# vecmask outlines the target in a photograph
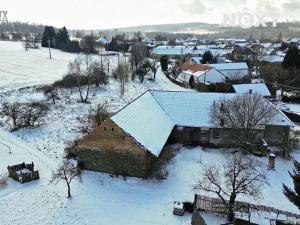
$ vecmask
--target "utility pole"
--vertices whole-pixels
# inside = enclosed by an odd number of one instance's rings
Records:
[[[107,56],[106,54],[107,62],[107,70],[109,74],[110,71],[109,64],[109,60],[108,56],[109,58],[108,49],[109,45],[107,42],[106,47],[107,45],[106,52]]]
[[[49,55],[50,59],[52,59],[51,52],[51,48],[50,43],[51,43],[49,38],[48,37],[48,41]]]

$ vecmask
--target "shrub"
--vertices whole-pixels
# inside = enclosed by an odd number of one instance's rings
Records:
[[[42,118],[44,117],[49,109],[47,105],[43,103],[39,102],[35,102],[31,103],[28,103],[22,104],[21,117],[21,122],[22,120],[21,127],[32,127],[39,126],[42,124],[43,120]]]
[[[8,120],[11,120],[12,128],[13,131],[18,129],[20,128],[35,127],[41,125],[43,121],[43,118],[46,114],[49,109],[47,105],[43,103],[39,102],[27,103],[10,103],[6,102],[2,104],[2,108],[0,112],[0,114],[8,118]]]
[[[84,163],[83,161],[78,161],[77,166],[79,168],[82,170],[86,169],[85,168]]]
[[[77,139],[73,141],[68,143],[66,148],[65,149],[66,156],[64,157],[67,159],[74,159],[76,160],[78,156],[78,149],[77,147],[79,143],[80,139]]]
[[[5,188],[8,184],[7,182],[8,180],[8,176],[6,173],[5,173],[1,175],[0,173],[0,189],[1,189]]]
[[[69,75],[64,76],[62,80],[57,80],[59,81],[54,82],[53,86],[55,87],[66,88],[71,88],[78,87],[78,83],[82,86],[89,84],[88,83],[88,77],[86,76],[80,76],[71,74],[67,74]]]
[[[183,202],[184,209],[186,212],[193,213],[194,207],[193,203],[191,202]]]
[[[96,108],[94,109],[90,109],[90,111],[89,115],[79,119],[80,123],[80,124],[79,128],[84,135],[89,134],[95,131],[97,127],[101,125],[104,120],[110,117],[110,115],[107,108],[108,107],[106,102],[102,104],[98,104]]]

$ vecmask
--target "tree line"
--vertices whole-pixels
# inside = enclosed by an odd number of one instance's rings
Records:
[[[300,87],[300,75],[299,77],[300,69],[300,51],[297,45],[290,45],[288,49],[284,59],[282,63],[280,64],[261,62],[259,65],[259,71],[263,79],[268,83],[272,85],[274,84],[278,85],[286,85],[296,87]]]

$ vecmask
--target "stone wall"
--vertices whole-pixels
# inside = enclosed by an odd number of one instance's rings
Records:
[[[107,119],[102,125],[97,128],[96,132],[85,137],[79,144],[79,161],[83,163],[83,165],[86,169],[96,171],[114,174],[117,175],[121,175],[145,178],[150,174],[152,162],[153,162],[154,156],[136,143],[133,139],[120,128],[110,119]]]
[[[265,129],[265,139],[269,145],[277,146],[282,147],[287,147],[290,136],[290,127],[286,126],[279,126],[271,125],[267,125]]]
[[[86,169],[96,171],[109,173],[113,174],[145,178],[151,173],[151,168],[156,158],[156,157],[142,147],[130,136],[119,127],[110,119],[107,119],[102,125],[97,128],[96,132],[85,137],[79,144],[79,161],[81,161]],[[219,128],[203,128],[181,127],[176,126],[173,130],[167,142],[168,144],[177,143],[181,143],[185,145],[220,147],[234,147],[238,146],[238,138],[235,139],[231,129]],[[265,132],[260,130],[257,134],[257,139],[264,137],[268,144],[283,147],[288,142],[290,130],[290,127],[276,126],[266,126]]]
[[[135,177],[146,178],[150,173],[151,165],[147,162],[147,158],[146,154],[144,155],[140,154],[140,155],[128,152],[106,151],[108,150],[81,150],[79,154],[79,161],[83,163],[85,169],[99,172],[103,172],[116,175],[128,176]]]

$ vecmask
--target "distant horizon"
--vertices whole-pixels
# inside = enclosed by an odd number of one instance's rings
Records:
[[[11,23],[15,23],[13,22],[20,23],[25,23],[33,25],[44,26],[52,26],[59,29],[60,28],[65,27],[69,30],[95,31],[99,30],[100,31],[112,31],[118,29],[130,29],[138,27],[156,26],[173,25],[193,24],[205,24],[210,25],[221,26],[222,28],[222,24],[205,22],[201,21],[196,22],[196,21],[169,23],[148,24],[144,24],[131,26],[118,27],[104,28],[86,29],[82,28],[75,28],[69,27],[65,25],[60,26],[56,26],[52,24],[46,24],[35,22],[28,21],[12,20],[14,21],[9,20],[8,22]],[[300,20],[294,20],[292,21],[278,21],[278,23],[300,23]],[[271,23],[271,21],[267,22],[270,23]]]
[[[242,12],[244,17],[247,13],[260,17],[272,18],[278,20],[300,21],[300,1],[296,0],[167,0],[163,1],[157,0],[152,0],[151,3],[140,0],[112,0],[108,1],[100,0],[52,0],[50,3],[45,1],[35,0],[17,1],[19,0],[9,0],[1,2],[0,10],[8,11],[7,17],[9,21],[22,21],[35,24],[50,25],[57,27],[65,26],[73,30],[98,30],[117,29],[140,26],[189,23],[192,21],[198,21],[202,23],[215,24],[222,24],[224,21],[224,15],[232,15]]]

